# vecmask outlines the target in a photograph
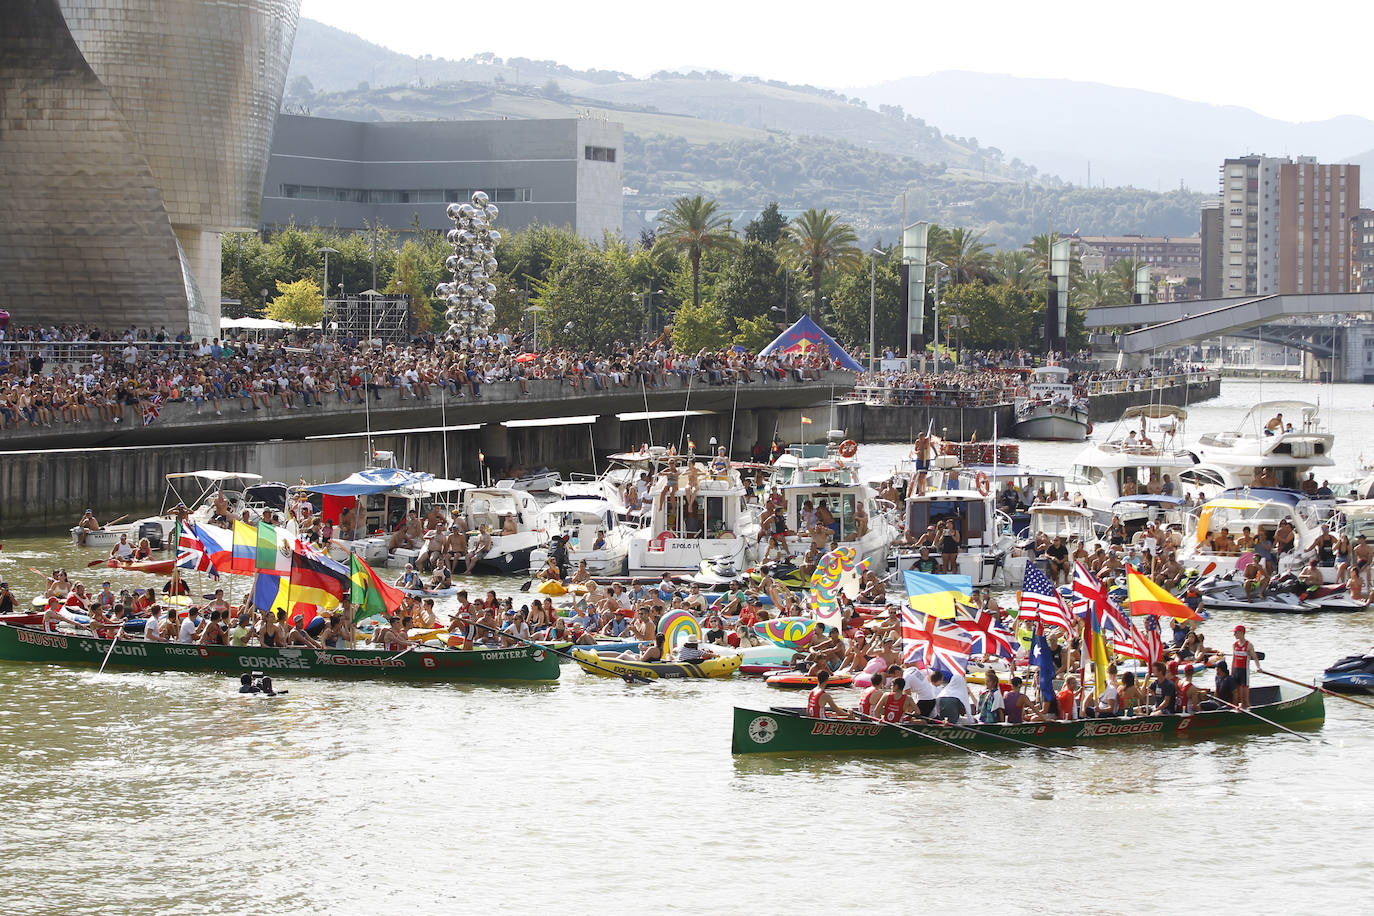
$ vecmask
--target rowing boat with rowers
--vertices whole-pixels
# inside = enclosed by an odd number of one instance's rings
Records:
[[[731,751],[737,754],[850,753],[919,753],[943,749],[939,739],[967,748],[987,749],[1011,747],[1010,739],[1043,747],[1097,743],[1112,739],[1149,739],[1212,735],[1219,732],[1270,730],[1265,721],[1288,728],[1319,726],[1324,720],[1323,694],[1314,689],[1283,686],[1258,686],[1250,688],[1254,714],[1224,709],[1187,714],[1134,716],[1011,724],[939,725],[911,722],[895,726],[871,720],[808,717],[802,708],[774,707],[764,711],[735,707]]]
[[[376,678],[441,681],[553,681],[559,678],[558,656],[539,647],[469,650],[438,650],[411,649],[399,653],[374,649],[241,647],[150,642],[139,639],[115,641],[67,633],[46,633],[38,629],[0,625],[0,661],[99,666],[109,652],[109,667],[161,671],[220,672],[237,675],[257,671],[306,677],[347,678]]]

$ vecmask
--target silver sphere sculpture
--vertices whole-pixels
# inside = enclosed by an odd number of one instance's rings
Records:
[[[452,203],[447,206],[446,214],[454,223],[454,228],[448,231],[446,238],[453,248],[453,254],[446,258],[444,266],[452,275],[452,279],[436,286],[436,296],[445,302],[445,319],[448,324],[447,337],[467,341],[486,335],[495,316],[495,308],[490,299],[496,292],[496,286],[487,281],[494,276],[497,266],[494,253],[501,236],[492,226],[500,212],[485,192],[477,191],[471,195],[470,203]]]

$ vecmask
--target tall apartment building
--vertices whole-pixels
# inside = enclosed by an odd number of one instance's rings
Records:
[[[1280,186],[1278,292],[1288,294],[1348,292],[1350,287],[1351,217],[1359,207],[1359,165],[1319,165],[1313,157],[1300,157],[1294,162],[1280,165]]]
[[[1206,202],[1202,207],[1200,236],[1201,274],[1202,285],[1201,294],[1203,299],[1216,299],[1222,297],[1224,220],[1221,200]]]
[[[1360,208],[1351,220],[1351,292],[1374,292],[1374,210]]]
[[[1295,160],[1255,155],[1225,160],[1221,168],[1219,215],[1211,204],[1202,209],[1203,240],[1202,258],[1204,296],[1228,298],[1259,294],[1347,292],[1351,284],[1351,217],[1359,201],[1359,166],[1318,164],[1313,157],[1299,157]]]

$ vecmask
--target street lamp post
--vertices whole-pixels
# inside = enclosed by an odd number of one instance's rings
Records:
[[[870,338],[869,361],[869,373],[874,372],[876,359],[876,325],[875,321],[876,309],[876,256],[870,259]],[[885,254],[876,247],[871,250],[871,254],[876,255]]]
[[[929,261],[926,266],[935,268],[934,287],[934,327],[933,332],[934,354],[934,372],[938,374],[940,359],[940,337],[939,333],[940,321],[939,314],[941,301],[940,296],[941,279],[943,272],[947,269],[947,265],[939,261]]]
[[[329,247],[322,247],[317,249],[317,253],[322,253],[324,256],[324,279],[321,285],[322,295],[325,301],[321,305],[327,308],[327,300],[329,289],[328,278],[328,262],[330,254],[338,254],[338,251]]]
[[[532,329],[531,352],[537,352],[537,335],[538,327],[537,322],[539,313],[546,310],[537,304],[526,307],[525,312],[531,315]]]

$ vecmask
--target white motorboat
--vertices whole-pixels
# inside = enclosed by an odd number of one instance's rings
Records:
[[[1013,435],[1023,439],[1057,441],[1084,441],[1091,431],[1086,400],[1077,396],[1072,385],[1068,383],[1069,369],[1056,365],[1048,365],[1034,370],[1025,396],[1014,399],[1015,422]]]
[[[121,535],[127,535],[130,543],[136,545],[143,538],[148,538],[155,550],[165,546],[175,529],[176,520],[172,510],[179,504],[184,504],[190,511],[189,520],[201,524],[209,523],[214,513],[214,504],[218,496],[223,496],[231,517],[238,517],[247,505],[245,490],[264,479],[255,473],[212,470],[195,471],[166,474],[167,487],[160,514],[130,522],[104,526],[96,530],[87,532],[83,543],[81,525],[73,526],[69,531],[74,545],[109,551],[119,543]],[[250,509],[250,517],[257,519],[257,513]]]
[[[329,544],[329,554],[339,561],[346,561],[350,553],[355,553],[373,566],[386,565],[390,556],[390,533],[404,523],[410,511],[415,511],[423,517],[436,505],[452,507],[457,494],[472,485],[459,480],[436,479],[432,475],[391,467],[373,467],[355,473],[340,481],[296,488],[303,493],[316,494],[322,497],[321,517],[337,525],[346,509],[350,510],[353,518],[351,530],[336,529],[336,536]]]
[[[747,568],[755,555],[755,544],[758,534],[758,516],[746,503],[748,492],[737,471],[726,462],[724,467],[711,467],[699,461],[695,464],[701,481],[693,500],[687,498],[687,474],[682,468],[672,486],[667,472],[659,473],[652,482],[648,524],[634,532],[630,545],[629,574],[635,576],[659,574],[665,572],[684,574],[697,572],[704,560],[724,560],[741,570]]]
[[[562,478],[558,471],[543,468],[539,471],[514,478],[506,478],[498,480],[495,485],[498,487],[518,489],[533,493],[549,492],[562,483]]]
[[[1184,491],[1210,497],[1227,487],[1226,479],[1218,469],[1199,466],[1197,456],[1183,445],[1187,413],[1183,408],[1170,405],[1152,404],[1129,407],[1103,441],[1091,443],[1076,457],[1071,475],[1073,487],[1080,490],[1100,523],[1110,522],[1113,503],[1119,498],[1157,492],[1163,495],[1174,495]]]
[[[920,556],[920,548],[912,543],[930,533],[934,538],[929,554],[938,559],[942,545],[938,533],[943,522],[952,520],[959,535],[955,573],[970,576],[973,587],[1011,584],[1015,581],[1008,565],[1015,544],[1010,517],[996,509],[993,492],[960,487],[957,459],[952,456],[937,457],[927,490],[907,496],[905,505],[907,540],[892,549],[897,570],[914,569]]]
[[[856,465],[844,463],[838,456],[801,459],[801,463],[791,469],[789,481],[778,488],[785,500],[784,513],[787,533],[784,537],[788,556],[803,556],[811,546],[814,538],[806,525],[807,508],[819,512],[823,506],[834,519],[829,545],[853,547],[857,561],[869,560],[871,570],[886,571],[890,546],[899,536],[895,507],[878,499],[876,491],[859,480]]]
[[[574,565],[585,560],[589,571],[596,576],[621,576],[627,569],[630,544],[635,528],[621,520],[614,506],[604,498],[571,496],[541,506],[540,526],[548,538],[566,534],[569,538],[569,559]],[[529,564],[530,572],[534,573],[543,567],[548,555],[547,541],[531,550]],[[595,546],[599,536],[605,541],[601,547]]]
[[[488,488],[478,487],[467,489],[463,492],[462,513],[467,525],[470,551],[475,538],[485,529],[491,538],[493,546],[474,568],[510,575],[524,573],[530,568],[532,550],[548,541],[549,533],[544,529],[538,503],[528,491],[498,486]]]
[[[1196,455],[1200,464],[1216,469],[1221,475],[1225,487],[1278,487],[1298,491],[1307,475],[1335,465],[1331,455],[1335,435],[1322,429],[1318,406],[1302,401],[1269,401],[1257,404],[1248,411],[1234,430],[1205,435],[1197,441]]]
[[[1242,490],[1231,490],[1203,504],[1198,513],[1196,525],[1190,536],[1186,536],[1178,553],[1179,563],[1196,566],[1225,557],[1237,557],[1246,551],[1237,550],[1218,553],[1209,543],[1209,539],[1225,530],[1232,540],[1248,533],[1257,540],[1262,532],[1272,535],[1285,520],[1291,525],[1294,533],[1293,548],[1278,556],[1277,571],[1281,574],[1298,572],[1316,553],[1316,542],[1322,532],[1320,523],[1313,520],[1311,512],[1305,510],[1303,496],[1292,491],[1279,489],[1250,488]]]

